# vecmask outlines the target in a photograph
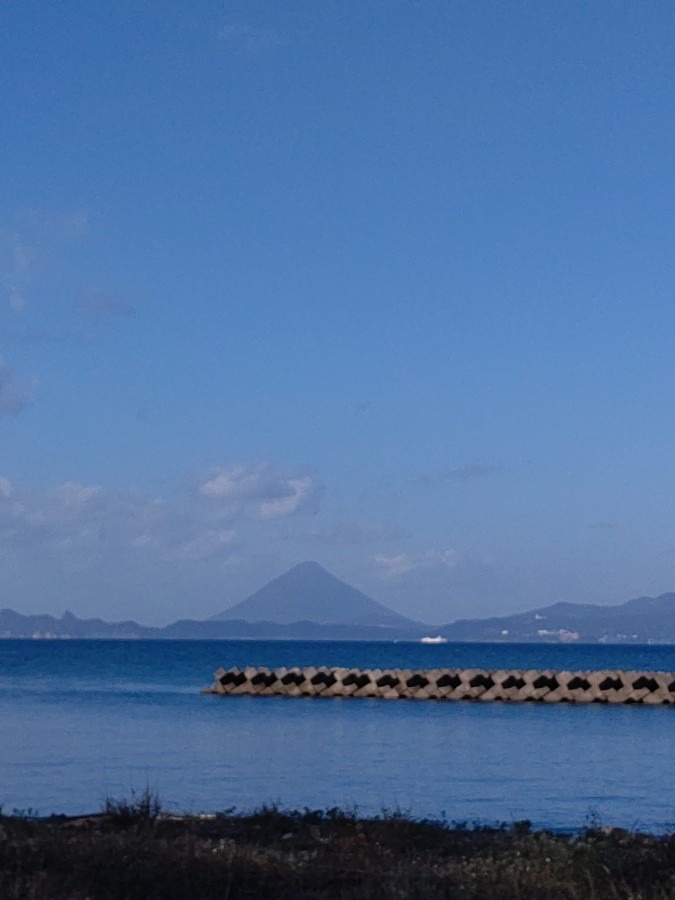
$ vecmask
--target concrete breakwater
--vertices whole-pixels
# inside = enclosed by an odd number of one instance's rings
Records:
[[[675,703],[675,673],[640,671],[588,671],[440,669],[414,671],[409,669],[365,670],[343,668],[308,667],[304,668],[244,668],[218,669],[215,673],[215,683],[204,692],[225,695],[240,695],[337,698],[356,697],[421,700],[464,700],[534,702],[610,703],[663,705]]]

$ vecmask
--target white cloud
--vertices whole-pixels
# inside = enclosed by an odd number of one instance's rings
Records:
[[[0,498],[9,498],[12,493],[12,484],[7,478],[0,476]]]
[[[236,465],[216,470],[209,479],[200,485],[199,492],[205,497],[222,502],[261,519],[273,519],[290,516],[300,512],[317,512],[319,488],[312,476],[308,474],[282,472],[267,462],[256,466]]]
[[[308,476],[301,478],[289,479],[287,485],[290,492],[287,496],[263,501],[260,505],[260,516],[264,519],[269,519],[293,515],[304,505],[311,496],[314,489],[313,480]]]
[[[221,469],[210,479],[200,486],[200,491],[204,496],[216,498],[233,499],[257,499],[265,494],[265,483],[269,480],[264,466],[253,468],[240,465],[236,465],[226,469]]]

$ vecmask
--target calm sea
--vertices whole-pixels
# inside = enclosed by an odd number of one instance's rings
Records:
[[[273,801],[292,808],[354,807],[364,814],[396,809],[418,816],[473,822],[532,820],[535,825],[563,829],[581,828],[589,819],[626,827],[665,831],[675,824],[675,781],[671,776],[675,739],[675,708],[474,703],[216,697],[199,694],[219,665],[327,665],[377,667],[456,667],[587,669],[619,668],[675,671],[675,647],[545,646],[519,645],[184,641],[4,641],[0,641],[0,800],[5,812],[30,808],[40,813],[96,811],[107,796],[122,797],[150,786],[170,809],[191,811],[246,810]]]

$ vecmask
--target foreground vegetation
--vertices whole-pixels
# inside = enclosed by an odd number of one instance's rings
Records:
[[[282,900],[416,900],[544,900],[550,898],[576,900],[661,900],[675,897],[675,836],[656,837],[593,827],[573,836],[531,831],[528,822],[488,829],[412,820],[396,814],[366,820],[337,810],[289,812],[267,807],[249,815],[224,814],[206,818],[173,816],[162,812],[158,799],[148,792],[132,801],[108,801],[102,813],[77,819],[61,817],[40,819],[27,815],[0,816],[0,899],[5,900],[119,900],[242,900],[246,898],[278,898]]]

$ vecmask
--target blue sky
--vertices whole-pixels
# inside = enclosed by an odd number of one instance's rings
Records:
[[[214,614],[296,562],[311,558],[402,612],[433,623],[514,611],[559,600],[608,603],[675,589],[674,308],[675,9],[670,3],[412,2],[174,2],[24,2],[0,7],[0,173],[0,606],[155,622]]]

